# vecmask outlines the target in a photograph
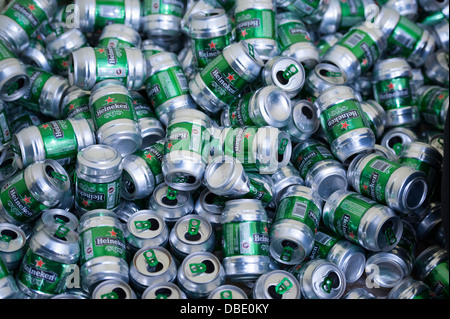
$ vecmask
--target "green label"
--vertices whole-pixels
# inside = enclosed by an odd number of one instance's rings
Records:
[[[97,76],[96,82],[99,82],[106,79],[115,79],[121,81],[125,86],[128,74],[128,63],[125,48],[101,47],[99,48],[94,48],[94,53],[96,58],[97,66],[96,72]]]
[[[125,94],[110,94],[99,99],[94,102],[91,107],[91,112],[94,123],[97,129],[103,125],[111,121],[119,119],[129,119],[137,122],[137,118],[136,114],[131,97]]]
[[[222,54],[217,57],[211,62],[201,71],[200,76],[206,85],[214,94],[218,98],[225,103],[230,104],[247,84],[244,79],[239,76],[229,64]]]
[[[275,221],[278,221],[282,219],[291,219],[302,222],[308,226],[314,234],[316,233],[319,225],[321,214],[320,210],[312,201],[300,196],[290,196],[281,200],[278,206]]]
[[[373,64],[377,60],[380,55],[379,49],[377,43],[365,32],[361,30],[357,29],[352,29],[337,43],[343,46],[350,50],[356,57],[360,64],[362,74],[366,72]]]
[[[263,222],[256,221],[252,222],[235,222],[223,224],[222,229],[223,249],[224,257],[226,257],[256,255],[269,256],[269,239],[267,223]]]
[[[258,38],[276,39],[275,20],[275,13],[273,10],[263,9],[249,9],[241,12],[237,12],[235,15],[237,41]]]
[[[258,127],[240,127],[238,128],[231,128],[227,133],[225,137],[223,148],[224,154],[235,157],[240,161],[245,169],[251,171],[258,170],[258,165],[256,157],[256,146],[254,142]]]
[[[13,0],[2,12],[2,14],[10,18],[22,27],[29,37],[32,35],[41,24],[44,21],[48,19],[47,15],[43,9],[39,7],[37,3],[31,0]]]
[[[407,78],[396,78],[380,81],[375,83],[375,87],[374,94],[377,101],[382,105],[385,110],[390,110],[403,107],[407,107],[412,105],[412,96],[410,86],[410,80]]]
[[[149,99],[152,107],[156,108],[164,103],[169,100],[176,97],[184,95],[189,94],[189,90],[187,80],[184,72],[180,66],[176,66],[167,69],[156,73],[148,77],[144,82]]]
[[[281,51],[283,51],[293,44],[303,42],[311,42],[311,39],[309,33],[306,28],[303,22],[299,21],[295,21],[289,22],[277,26],[278,35],[278,41]]]
[[[3,42],[0,42],[0,61],[4,60],[5,59],[12,58],[16,58],[15,54],[11,51],[10,50]]]
[[[221,54],[222,50],[226,47],[231,44],[231,32],[223,36],[205,39],[198,39],[192,38],[192,45],[194,56],[194,61],[197,67],[202,69],[215,58]]]
[[[398,243],[397,242],[397,247],[400,247],[407,251],[410,256],[414,257],[415,255],[416,246],[417,242],[416,238],[415,231],[409,224],[403,223],[404,227],[403,226],[403,231],[400,239]]]
[[[181,123],[176,123],[169,126],[166,131],[166,135],[167,137],[165,145],[165,154],[172,152],[177,151],[189,151],[194,152],[203,156],[204,151],[210,139],[210,134],[208,130],[200,123],[180,122]]]
[[[287,6],[285,7],[287,10],[295,12],[299,14],[299,17],[309,16],[313,14],[318,7],[319,7],[321,0],[298,0],[294,1],[290,1],[291,3]]]
[[[0,280],[4,278],[9,276],[10,274],[10,273],[2,257],[0,257]]]
[[[331,249],[336,243],[340,239],[329,232],[323,229],[319,229],[315,235],[315,241],[313,247],[309,256],[307,257],[310,259],[325,259]]]
[[[89,108],[89,95],[85,95],[68,102],[63,108],[63,116],[67,118],[80,118],[91,119],[92,117],[91,112]]]
[[[250,117],[249,110],[249,101],[255,92],[251,92],[241,97],[236,100],[230,105],[229,110],[228,118],[232,126],[243,126],[254,125],[254,124]]]
[[[143,16],[154,14],[158,14],[171,15],[182,18],[185,10],[185,0],[144,0],[143,5]]]
[[[311,167],[312,167],[318,162],[329,159],[335,159],[330,150],[323,145],[318,143],[306,147],[302,149],[296,154],[292,158],[292,163],[299,172],[302,179],[305,179],[307,174]]]
[[[354,243],[359,244],[358,239],[358,234],[359,224],[361,219],[368,209],[370,209],[374,204],[373,202],[357,194],[350,194],[343,199],[335,209],[333,218],[334,222],[333,226],[335,231],[340,235],[344,237],[348,240]]]
[[[68,74],[69,66],[69,58],[70,56],[69,55],[65,57],[54,57],[52,63],[52,64],[54,67],[55,73],[62,75],[66,75]]]
[[[396,27],[387,40],[388,48],[387,52],[391,56],[398,56],[409,57],[422,37],[423,31],[418,25],[404,16],[401,16],[399,21]]]
[[[8,214],[12,218],[21,223],[28,223],[34,219],[43,211],[49,208],[41,203],[32,195],[27,186],[24,177],[24,170],[16,175],[2,186],[0,194],[0,198],[3,208]]]
[[[123,233],[121,229],[111,226],[100,226],[83,231],[80,235],[80,242],[81,248],[80,263],[83,264],[91,259],[106,256],[111,256],[120,258],[126,261],[126,246]]]
[[[40,125],[38,128],[42,138],[47,159],[54,159],[54,160],[70,158],[75,158],[78,152],[78,144],[72,124],[67,120],[57,120]]]
[[[362,116],[361,106],[356,100],[348,100],[331,106],[320,114],[320,120],[329,141],[333,141],[348,132],[357,129],[367,127]]]
[[[66,280],[69,274],[71,273],[72,265],[58,262],[45,258],[35,253],[29,248],[23,260],[17,277],[20,282],[30,289],[48,294],[59,294],[65,291],[66,287]]]
[[[18,100],[19,104],[23,104],[28,107],[35,111],[40,112],[40,96],[43,88],[48,79],[54,75],[45,71],[39,70],[33,67],[27,67],[27,71],[30,81],[30,85],[26,93]]]
[[[390,177],[394,171],[401,167],[401,165],[397,163],[391,161],[387,159],[382,156],[376,156],[369,160],[362,170],[360,177],[360,181],[359,190],[362,195],[372,199],[379,203],[386,204],[386,199],[385,194],[386,186]]]
[[[94,31],[101,30],[107,25],[116,23],[119,24],[125,24],[125,1],[121,0],[96,0]]]
[[[436,180],[438,176],[438,170],[431,165],[427,162],[419,159],[420,158],[405,157],[401,156],[403,157],[399,157],[398,161],[402,166],[406,166],[414,168],[416,170],[423,172],[425,175],[427,184],[429,189],[427,195],[432,195],[432,190],[434,189]]]
[[[2,144],[3,145],[11,141],[12,136],[11,134],[11,130],[9,124],[7,120],[7,116],[4,110],[1,110],[1,103],[3,102],[0,102],[0,141]]]
[[[156,119],[156,117],[152,109],[147,103],[143,97],[137,96],[132,98],[132,102],[136,113],[137,119],[146,118],[151,118]]]
[[[445,101],[448,100],[449,94],[449,90],[436,86],[426,91],[426,93],[420,98],[419,102],[419,106],[421,114],[424,118],[426,122],[436,125],[436,127],[443,129],[445,124],[445,119],[443,115],[443,106],[445,105]]]
[[[158,142],[143,150],[139,150],[133,154],[138,156],[145,160],[150,169],[158,181],[158,175],[161,179],[162,173],[162,164],[164,153],[164,144]]]
[[[114,181],[106,183],[94,183],[88,182],[82,179],[75,175],[75,201],[78,206],[83,208],[87,210],[102,209],[107,209],[111,210],[116,208],[119,204],[120,200],[120,193],[121,177]]]
[[[261,200],[262,203],[268,203],[272,200],[272,196],[270,192],[265,186],[265,185],[252,178],[249,178],[250,184],[250,189],[249,193],[245,194],[242,198],[248,198]]]
[[[107,37],[109,38],[104,38],[99,41],[98,46],[99,47],[104,47],[123,48],[131,48],[136,46],[133,43],[120,39],[113,37]]]
[[[365,17],[364,6],[363,2],[360,0],[348,0],[344,1],[339,1],[341,9],[341,13],[340,28],[342,29],[346,29],[358,24],[359,22],[363,21]]]
[[[440,299],[449,299],[449,261],[447,260],[440,263],[430,271],[430,273],[425,277],[423,281],[429,286],[432,292],[432,297]]]

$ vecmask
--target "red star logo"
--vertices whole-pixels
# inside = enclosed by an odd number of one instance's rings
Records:
[[[306,40],[310,40],[310,38],[307,34],[305,37]]]
[[[69,109],[70,110],[74,109],[75,107],[75,105],[74,104],[70,104]]]
[[[241,31],[241,36],[244,37],[249,34],[247,32],[245,29]]]
[[[356,237],[355,236],[352,231],[351,233],[350,231],[349,236],[352,238]]]
[[[115,229],[113,229],[110,231],[109,232],[112,238],[113,237],[117,237],[117,235],[118,233],[113,230]]]
[[[148,153],[145,155],[146,159],[152,159],[153,157],[154,156],[149,153]]]
[[[363,187],[366,192],[368,189],[368,185],[364,184]]]
[[[297,162],[301,162],[302,158],[302,155],[298,157]]]
[[[349,125],[346,121],[342,123],[341,124],[341,129],[345,129],[345,131],[348,127]]]
[[[68,61],[63,61],[62,64],[63,67],[66,68],[68,67]]]
[[[42,259],[38,260],[35,260],[36,263],[35,267],[38,267],[42,269],[43,265],[45,265],[45,264],[42,260]]]
[[[87,200],[83,200],[82,204],[86,207],[91,205],[89,203]]]
[[[22,200],[26,203],[24,204],[30,204],[31,202],[31,197],[29,197],[25,196]]]
[[[389,90],[393,90],[395,87],[396,86],[392,83],[389,83],[387,86]]]
[[[133,101],[133,104],[137,104],[137,101]]]
[[[4,131],[5,136],[9,136],[10,132],[9,134],[9,130],[5,130],[5,133]]]
[[[99,48],[97,51],[100,53],[105,53],[105,49],[103,48]]]
[[[45,129],[51,127],[47,124],[43,124],[41,127]]]
[[[34,11],[36,8],[34,4],[28,4],[28,8],[30,11]]]
[[[227,78],[230,83],[232,81],[236,79],[234,79],[234,74],[231,74],[229,72]]]
[[[114,98],[109,97],[107,98],[109,99],[105,100],[108,104],[113,102]]]
[[[310,102],[313,103],[312,98],[310,97],[305,98]]]
[[[251,138],[251,134],[249,133],[247,133],[244,137],[248,139],[250,136]]]
[[[445,95],[444,94],[440,94],[437,99],[440,100],[444,99]]]
[[[169,148],[173,147],[173,145],[171,141],[167,146],[167,148],[171,149]]]
[[[362,63],[365,67],[368,63],[368,60],[367,59],[363,59]]]
[[[210,41],[212,42],[208,44],[209,48],[212,49],[216,49],[216,43],[212,41]]]
[[[236,118],[236,114],[234,111],[231,116],[234,120]]]

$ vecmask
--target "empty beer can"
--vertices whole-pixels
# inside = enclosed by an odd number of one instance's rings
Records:
[[[397,283],[389,292],[387,298],[390,299],[432,299],[433,294],[430,289],[426,284],[421,281],[408,276]]]
[[[310,138],[320,127],[320,122],[318,116],[318,112],[316,106],[308,100],[300,100],[291,102],[293,103],[292,111],[288,124],[282,129],[286,131],[289,135],[292,141],[299,143]]]
[[[137,30],[130,26],[123,24],[111,24],[104,27],[98,41],[98,47],[105,47],[126,48],[130,48],[134,47],[139,48],[141,47],[141,37]]]
[[[126,282],[119,280],[110,279],[102,282],[96,286],[91,295],[91,299],[137,299],[136,294]]]
[[[208,299],[248,299],[248,298],[245,292],[240,288],[236,286],[232,285],[221,285],[215,289],[208,295]]]
[[[187,299],[186,295],[175,283],[169,282],[162,282],[158,283],[152,284],[142,293],[141,299]]]
[[[384,147],[393,153],[398,156],[404,145],[406,145],[411,142],[418,141],[418,137],[415,132],[407,128],[403,127],[396,127],[385,131],[381,139],[380,145]]]
[[[0,299],[15,298],[19,295],[19,289],[17,286],[16,281],[12,274],[8,269],[5,264],[1,256],[0,257]]]
[[[347,80],[346,75],[336,66],[332,64],[328,63],[318,63],[311,71],[306,78],[305,83],[305,89],[316,98],[320,96],[325,90],[331,87],[336,86],[347,85]]]
[[[21,263],[26,251],[28,248],[28,244],[27,237],[24,231],[19,227],[10,223],[0,223],[0,263],[3,263],[4,267],[10,271],[16,271],[21,264]],[[4,268],[0,268],[4,271]]]
[[[185,11],[186,1],[180,0],[176,0],[165,3],[157,2],[151,0],[147,0],[142,3],[142,13],[141,22],[142,30],[147,36],[147,38],[162,39],[169,41],[177,41],[181,35],[181,30],[180,23]],[[139,6],[138,2],[137,6]]]
[[[262,82],[264,86],[273,85],[281,89],[291,98],[295,97],[300,92],[304,85],[306,77],[304,67],[296,58],[285,56],[275,56],[266,62],[262,71]]]
[[[9,49],[8,42],[3,43],[3,40],[0,44],[0,98],[4,101],[11,101],[16,100],[22,96],[27,92],[30,82],[23,62]]]
[[[54,225],[52,224],[62,225],[68,228],[73,231],[77,232],[77,230],[79,223],[78,219],[75,215],[65,209],[53,208],[51,209],[45,210],[38,220],[34,223],[33,232],[35,233],[47,225]]]
[[[432,85],[426,85],[418,88],[417,93],[417,102],[420,113],[423,119],[426,123],[430,124],[438,129],[443,130],[445,126],[445,121],[447,116],[449,101],[449,89],[438,86]]]
[[[262,275],[256,280],[252,290],[252,298],[255,299],[301,299],[301,288],[299,283],[295,277],[287,271],[281,270],[273,270]]]

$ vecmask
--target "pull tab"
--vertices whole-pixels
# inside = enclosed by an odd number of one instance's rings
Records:
[[[66,182],[67,180],[67,176],[63,174],[61,174],[55,171],[52,171],[51,173],[52,177],[53,177],[62,181]]]
[[[194,275],[197,275],[206,272],[206,265],[203,263],[193,263],[188,265],[191,271]]]
[[[177,192],[178,192],[177,190],[173,189],[170,187],[168,187],[166,196],[167,198],[167,199],[171,200],[175,200],[177,196]]]
[[[386,229],[385,232],[386,239],[389,244],[390,245],[394,245],[397,240],[397,239],[393,230],[390,227]]]
[[[153,249],[150,249],[144,252],[144,258],[145,258],[147,262],[150,267],[155,267],[158,263],[158,261],[155,253]]]
[[[66,235],[70,230],[69,228],[63,225],[60,225],[56,231],[55,231],[54,235],[60,238],[64,238]]]
[[[8,243],[12,240],[12,237],[7,235],[1,235],[0,237],[0,241]]]
[[[396,154],[396,155],[400,155],[400,153],[403,147],[402,143],[397,143],[395,144],[394,144],[393,148]]]
[[[296,65],[292,64],[283,72],[283,77],[288,80],[293,76],[299,72],[299,71]]]
[[[144,221],[134,221],[135,228],[138,230],[143,230],[150,229],[151,225],[151,223],[152,222],[143,220]]]
[[[280,294],[284,294],[287,291],[293,287],[293,283],[286,277],[284,277],[281,281],[276,287],[275,289],[276,293]]]
[[[56,217],[55,220],[56,223],[63,225],[67,224],[66,223],[63,219]]]
[[[166,299],[169,297],[165,294],[157,294],[155,297],[155,299]]]
[[[329,77],[341,77],[342,75],[342,73],[340,72],[326,71],[326,76]]]
[[[255,53],[254,48],[250,43],[246,43],[248,44],[248,51],[251,57],[255,59]]]
[[[280,256],[280,259],[286,262],[287,262],[291,261],[293,254],[293,248],[288,246],[284,246]]]
[[[331,278],[327,276],[321,284],[321,288],[327,293],[330,293],[332,289],[333,282]]]
[[[225,290],[221,292],[220,295],[221,299],[232,299],[232,291],[230,290]]]
[[[199,219],[190,219],[189,223],[189,227],[188,232],[190,235],[197,235],[199,228],[199,226],[201,222]]]
[[[119,299],[118,294],[115,292],[109,292],[111,293],[107,293],[100,296],[102,300],[103,299]]]

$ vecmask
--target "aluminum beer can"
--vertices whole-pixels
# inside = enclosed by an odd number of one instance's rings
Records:
[[[212,125],[212,120],[205,114],[199,110],[181,109],[177,109],[171,113],[166,131],[165,153],[162,165],[162,170],[166,184],[173,188],[188,191],[196,189],[199,187],[202,181],[209,151],[210,133]]]
[[[295,59],[303,65],[308,70],[312,70],[319,61],[319,51],[313,42],[309,31],[303,22],[295,12],[281,12],[276,15],[277,31],[278,42],[281,56],[291,57]]]
[[[140,45],[141,50],[144,55],[145,59],[154,54],[159,53],[165,51],[164,48],[163,48],[155,43],[152,39],[146,39],[141,42],[141,47]]]
[[[232,43],[232,27],[228,17],[223,9],[217,8],[194,13],[191,18],[189,33],[191,40],[191,45],[193,53],[194,62],[197,70],[201,70],[216,57],[221,54],[221,53],[224,48]],[[203,1],[200,3],[207,3]]]
[[[68,228],[73,231],[77,232],[77,230],[79,223],[78,218],[72,213],[64,209],[55,208],[51,208],[43,212],[39,219],[35,223],[33,229],[34,234],[44,227],[48,225],[54,225],[52,224],[62,225]]]
[[[375,154],[361,154],[354,159],[348,168],[347,173],[349,183],[355,191],[381,204],[386,205],[396,211],[403,212],[416,209],[425,201],[428,190],[427,182],[424,173],[413,168],[399,164],[388,159],[381,155]]]
[[[10,126],[8,116],[5,107],[3,106],[7,105],[0,99],[0,164],[4,161],[7,151],[10,148],[12,136],[11,128]]]
[[[180,23],[185,12],[186,2],[185,0],[177,0],[169,2],[150,0],[145,0],[142,5],[142,20],[141,24],[143,32],[147,35],[147,38],[155,38],[170,39],[171,41],[175,41],[180,37],[181,33]]]
[[[223,49],[222,53],[209,63],[201,72],[197,73],[193,79],[189,81],[189,90],[192,97],[199,106],[209,112],[216,113],[237,98],[239,93],[249,84],[254,82],[258,79],[263,66],[263,62],[252,45],[243,40],[237,43],[234,43]]]
[[[331,87],[345,85],[347,84],[347,79],[345,74],[336,66],[332,64],[328,63],[318,63],[314,68],[307,76],[305,82],[305,89],[312,95],[317,98],[327,89]]]
[[[209,189],[205,188],[200,194],[195,203],[194,209],[194,213],[198,214],[198,215],[203,217],[209,221],[212,227],[216,230],[221,228],[221,214],[224,208],[225,204],[225,200],[224,200],[209,190]]]
[[[27,249],[28,245],[27,237],[24,231],[19,227],[15,225],[8,223],[0,223],[0,263],[2,263],[4,267],[11,271],[17,270],[21,263],[24,255]]]
[[[429,27],[429,31],[433,36],[435,39],[436,43],[436,47],[438,50],[442,50],[447,52],[448,54],[449,50],[449,36],[450,38],[449,29],[449,24],[448,20],[444,19],[438,23],[434,25]],[[421,22],[421,26],[426,28],[425,24]],[[436,14],[439,15],[439,13]]]
[[[175,224],[178,219],[185,215],[192,213],[194,206],[194,201],[191,192],[172,189],[165,183],[160,183],[154,190],[149,200],[149,209],[154,211],[163,218],[170,228]]]
[[[55,224],[50,226],[46,226],[31,237],[29,243],[29,247],[24,257],[19,271],[17,277],[17,283],[20,290],[26,295],[34,299],[49,298],[55,295],[63,293],[66,288],[66,280],[71,271],[72,265],[77,263],[80,256],[80,250],[79,237],[75,232],[64,226]]]
[[[280,54],[277,42],[276,23],[276,8],[274,2],[267,0],[258,0],[249,2],[244,0],[236,0],[236,6],[234,11],[235,19],[236,41],[238,42],[244,40],[252,45],[262,60],[266,61]]]
[[[187,36],[191,35],[190,34],[190,27],[194,15],[199,12],[204,12],[210,10],[215,9],[215,5],[210,3],[208,0],[198,0],[196,1],[187,1],[186,10],[180,22],[181,32],[182,32]]]
[[[215,247],[216,241],[215,233],[209,221],[200,216],[192,215],[186,215],[177,220],[170,232],[169,240],[171,251],[175,257],[181,260],[188,256],[190,254],[199,251],[213,252]]]
[[[401,237],[403,230],[403,225],[397,215],[388,207],[377,203],[363,196],[351,191],[342,190],[334,192],[324,204],[322,218],[325,226],[351,242],[360,245],[364,248],[371,251],[388,251],[397,245]]]
[[[425,62],[424,66],[424,70],[427,77],[432,80],[435,84],[445,87],[449,87],[449,51],[439,50],[429,55]]]
[[[402,220],[403,226],[403,231],[401,239],[393,249],[389,251],[372,253],[368,258],[366,264],[366,275],[371,278],[371,280],[381,287],[391,288],[398,284],[403,279],[409,276],[413,269],[417,239],[416,233],[413,227],[408,223]]]
[[[388,0],[384,5],[391,8],[395,10],[403,16],[405,16],[414,21],[415,20],[417,19],[419,4],[417,0]]]
[[[347,86],[335,86],[324,91],[316,100],[315,104],[319,111],[319,116],[322,128],[326,133],[327,139],[330,144],[331,151],[344,165],[348,165],[357,154],[367,152],[373,149],[375,142],[375,135],[369,127],[367,119],[363,114],[362,108],[355,95],[353,90]]]
[[[282,299],[301,299],[301,292],[300,285],[296,278],[290,273],[284,270],[273,270],[260,276],[256,281],[253,287],[252,292],[252,299],[273,299],[277,300]]]
[[[406,277],[400,281],[390,290],[388,296],[387,294],[387,299],[432,299],[432,293],[427,285],[421,281],[417,280],[412,277]]]
[[[57,120],[45,123],[38,126],[30,126],[21,130],[20,132],[14,134],[12,144],[13,151],[16,151],[17,161],[19,168],[23,168],[37,161],[42,161],[46,159],[52,159],[57,161],[61,164],[67,164],[74,161],[79,151],[90,145],[93,145],[96,141],[94,132],[86,119],[69,119],[63,120]]]
[[[124,229],[124,234],[128,249],[134,254],[140,249],[147,246],[157,246],[166,247],[168,243],[169,233],[169,229],[161,216],[150,210],[139,210],[131,215],[127,221],[126,226]]]
[[[262,71],[262,81],[264,86],[274,85],[281,89],[291,98],[295,97],[300,92],[304,85],[306,76],[303,65],[295,58],[287,56],[275,56],[266,62]]]
[[[342,189],[347,189],[348,185],[345,168],[342,165],[333,155],[326,144],[317,139],[313,139],[311,138],[297,145],[292,152],[291,162],[298,171],[305,182],[305,186],[311,187],[322,200],[327,200],[330,195],[336,191]]]
[[[436,245],[431,245],[419,254],[415,260],[414,265],[414,277],[423,282],[431,288],[433,298],[442,299],[447,299],[449,296],[449,270],[448,272],[449,263],[448,252],[444,249]]]
[[[15,105],[7,105],[6,112],[10,129],[11,135],[18,132],[22,129],[29,126],[34,125],[40,125],[43,121],[43,115],[39,113],[33,111],[23,106]]]
[[[52,62],[47,56],[45,47],[45,43],[41,40],[33,39],[30,42],[29,46],[20,53],[20,60],[27,65],[31,65],[48,72],[51,72],[53,67]]]
[[[141,37],[137,30],[130,26],[123,24],[109,24],[111,25],[106,25],[103,29],[98,42],[98,47],[133,48],[133,47],[140,48],[141,46]]]
[[[7,42],[3,44],[3,40],[0,44],[0,98],[4,101],[10,101],[17,100],[27,92],[30,83],[24,63],[11,51]],[[0,22],[2,16],[0,14]]]
[[[448,109],[449,103],[449,89],[434,85],[426,85],[418,88],[417,93],[417,102],[420,113],[424,121],[438,129],[443,130],[445,126],[445,120],[447,116]]]
[[[322,213],[322,202],[311,188],[305,186],[293,185],[287,189],[281,197],[277,209],[276,215],[271,225],[269,234],[270,238],[270,254],[278,263],[289,265],[295,265],[301,263],[310,253],[313,247],[315,235],[319,226]]]
[[[97,142],[100,144],[105,144],[115,148],[122,156],[133,153],[141,147],[142,143],[142,135],[131,95],[129,91],[117,80],[111,79],[100,82],[93,87],[89,102],[91,112],[96,131]]]
[[[374,98],[385,109],[387,118],[386,124],[388,127],[397,126],[403,126],[408,125],[413,126],[418,123],[420,119],[419,115],[419,111],[417,107],[413,102],[413,97],[410,84],[412,76],[412,69],[404,58],[391,58],[378,61],[374,66],[372,74],[372,82]]]
[[[97,286],[95,288],[92,292],[91,299],[137,299],[136,294],[126,282],[119,280],[109,279],[111,280],[106,280],[102,282]]]
[[[325,259],[334,263],[340,268],[345,275],[346,281],[348,283],[353,283],[359,280],[359,278],[363,275],[366,263],[366,257],[364,248],[345,239],[341,238],[333,232],[321,226],[315,235],[315,242],[308,259]]]
[[[91,112],[89,108],[89,100],[91,92],[89,91],[83,90],[77,87],[73,86],[68,88],[64,94],[63,98],[61,102],[62,118],[73,118],[77,119],[79,118],[83,118],[87,119],[92,128],[95,129],[93,121]]]
[[[195,252],[186,257],[178,269],[177,278],[178,287],[190,298],[197,299],[206,299],[212,291],[223,284],[225,280],[225,272],[224,268],[216,256],[209,252]]]
[[[322,62],[330,63],[338,66],[341,70],[346,75],[348,82],[352,82],[361,75],[368,71],[378,59],[386,48],[386,38],[383,32],[379,28],[375,28],[368,22],[364,22],[352,28],[331,48],[325,53],[322,59]]]
[[[10,44],[13,51],[18,54],[27,47],[34,32],[39,28],[42,23],[51,19],[57,8],[57,0],[32,0],[31,2],[23,0],[13,0],[1,11],[0,18],[0,39]]]
[[[269,271],[269,243],[268,222],[267,213],[259,200],[251,199],[238,199],[225,202],[225,207],[222,213],[222,232],[223,254],[224,257],[222,261],[227,277],[230,281],[252,281]]]
[[[87,0],[75,0],[74,3],[77,8],[79,8],[79,17],[80,29],[85,33],[89,33],[96,32],[103,29],[106,26],[110,24],[124,24],[131,27],[136,30],[138,30],[140,26],[141,12],[141,6],[138,0],[120,0],[112,2],[109,0],[97,0],[93,1]]]
[[[19,172],[3,183],[0,193],[0,219],[16,225],[20,225],[28,223],[34,220],[46,209],[57,206],[63,199],[65,193],[70,189],[70,183],[67,173],[61,165],[52,159],[39,162],[35,162]]]
[[[384,109],[379,103],[371,99],[361,102],[361,108],[367,119],[370,127],[377,141],[379,139],[383,136],[383,134],[387,125],[387,115]]]
[[[80,151],[77,156],[75,179],[75,207],[78,214],[82,215],[91,210],[101,209],[114,210],[118,207],[120,200],[120,192],[122,177],[122,158],[118,152],[113,148],[106,145],[96,144],[87,147]]]
[[[136,212],[142,209],[147,207],[138,206],[135,201],[130,201],[123,199],[119,202],[119,206],[116,212],[117,217],[124,227],[128,221],[131,216],[132,215]]]
[[[365,289],[363,288],[356,288],[347,292],[341,299],[377,299],[374,295]]]
[[[141,50],[136,48],[110,47],[84,47],[72,52],[69,58],[69,69],[68,78],[71,86],[76,86],[85,90],[89,90],[93,88],[96,83],[109,79],[115,79],[123,84],[128,90],[139,90],[144,82],[146,74],[145,60]]]
[[[121,196],[128,200],[142,199],[150,195],[153,191],[155,187],[164,181],[161,165],[162,165],[164,153],[164,140],[160,140],[146,148],[139,150],[132,154],[126,155],[123,159],[123,172],[121,190]]]
[[[141,299],[187,299],[186,295],[175,283],[167,282],[162,282],[153,284],[146,288],[142,294]]]
[[[188,84],[186,77],[179,60],[175,54],[171,52],[161,52],[146,57],[147,73],[144,84],[152,107],[155,111],[156,115],[161,122],[167,127],[170,115],[173,111],[180,108],[195,109],[196,105],[189,93]]]
[[[3,186],[3,182],[7,180],[12,176],[19,170],[17,162],[17,159],[14,153],[9,146],[7,149],[3,148],[4,149],[0,149],[0,159],[3,158],[0,163],[0,187]]]
[[[343,37],[342,33],[336,32],[338,33],[321,35],[319,39],[316,44],[317,47],[319,52],[319,59],[321,60],[325,53],[333,46]]]
[[[324,259],[317,259],[306,262],[299,271],[298,278],[300,285],[302,298],[307,299],[340,299],[344,293],[346,288],[346,282],[345,275],[339,267],[332,262]]]
[[[223,109],[221,115],[221,124],[226,127],[235,126],[245,126],[247,125],[260,127],[269,125],[274,127],[281,128],[287,125],[289,119],[292,112],[291,107],[291,101],[289,96],[283,89],[273,85],[269,85],[258,89],[254,92],[250,92],[242,96]]]
[[[313,1],[305,0],[276,0],[277,6],[278,6],[286,10],[296,13],[305,23],[312,24],[320,21],[323,17],[329,5],[330,0],[311,0]]]
[[[58,118],[61,118],[61,103],[66,90],[70,87],[69,81],[61,76],[35,68],[36,67],[28,66],[26,68],[30,82],[27,92],[19,99],[13,102],[16,104],[24,106],[36,112],[39,112],[45,115]]]
[[[271,175],[271,177],[273,184],[272,190],[273,192],[272,200],[269,207],[274,207],[276,208],[280,201],[280,199],[284,194],[291,186],[296,185],[300,186],[304,185],[304,181],[300,175],[297,169],[289,162],[287,165],[278,169],[275,173]]]
[[[81,253],[80,256],[80,264],[81,284],[83,289],[87,291],[92,292],[99,283],[106,280],[120,280],[128,283],[129,279],[129,268],[126,259],[126,244],[123,233],[122,226],[115,213],[109,210],[101,209],[98,209],[88,212],[81,217],[78,231],[80,238]]]
[[[248,299],[247,295],[241,288],[234,285],[221,285],[215,289],[209,294],[207,299]]]
[[[310,138],[320,127],[320,122],[318,116],[318,112],[316,106],[308,100],[299,100],[295,101],[292,101],[292,106],[293,104],[291,115],[288,124],[282,129],[288,133],[290,137],[291,141],[299,143]]]
[[[158,246],[145,246],[135,253],[130,265],[130,284],[137,292],[141,293],[149,286],[155,283],[175,282],[177,274],[177,267],[173,258],[169,251],[162,247]]]
[[[11,298],[9,299],[17,298],[17,296],[19,292],[19,290],[17,286],[16,281],[12,274],[8,269],[5,264],[1,256],[0,257],[0,299],[6,299]]]
[[[442,208],[440,203],[434,202],[427,207],[423,216],[420,216],[419,220],[415,226],[415,229],[417,233],[419,240],[424,242],[428,244],[436,244],[442,247],[445,247],[445,233],[442,221]]]
[[[407,128],[401,127],[395,127],[385,131],[381,139],[380,145],[384,147],[398,156],[400,152],[404,145],[406,145],[411,142],[418,141],[418,137],[415,132]]]

